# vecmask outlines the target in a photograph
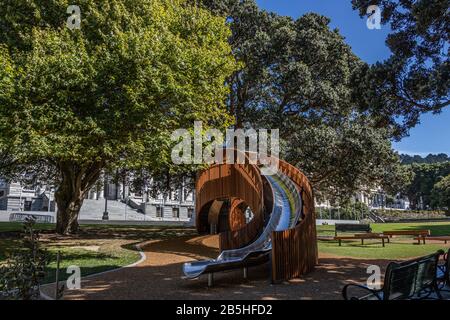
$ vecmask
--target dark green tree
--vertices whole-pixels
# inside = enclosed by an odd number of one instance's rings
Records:
[[[412,208],[420,208],[420,204],[425,208],[435,206],[432,202],[432,193],[433,189],[438,182],[445,177],[450,174],[450,162],[443,162],[445,163],[427,164],[413,164],[411,167],[414,173],[414,178],[411,183],[407,188],[406,192],[411,204]]]
[[[305,171],[320,194],[335,198],[349,197],[355,190],[368,189],[380,185],[394,186],[407,184],[408,174],[399,164],[399,159],[392,149],[390,141],[394,133],[388,125],[379,126],[377,109],[370,109],[361,104],[359,85],[369,67],[355,55],[337,30],[330,29],[328,18],[311,12],[296,20],[260,10],[254,0],[225,0],[220,1],[204,1],[205,5],[213,11],[226,14],[231,24],[232,35],[230,39],[234,54],[243,66],[228,79],[231,89],[227,107],[235,117],[238,127],[273,128],[279,129],[282,140],[283,157]]]
[[[450,214],[450,175],[447,175],[434,185],[431,196],[432,201],[431,203],[434,208],[446,208],[448,214]]]
[[[363,71],[360,84],[360,106],[377,110],[376,114],[378,124],[383,127],[388,125],[395,128],[397,137],[403,136],[409,129],[417,124],[423,112],[439,112],[450,104],[450,74],[449,45],[450,27],[449,0],[352,0],[354,9],[359,10],[360,16],[366,16],[368,6],[373,5],[378,5],[382,13],[382,23],[390,27],[392,31],[389,35],[386,42],[392,53],[391,57],[385,61],[377,63]],[[399,116],[403,121],[397,123]]]

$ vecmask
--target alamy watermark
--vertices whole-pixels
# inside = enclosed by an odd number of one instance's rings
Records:
[[[71,30],[77,29],[81,29],[81,10],[79,6],[77,5],[69,5],[67,9],[67,13],[71,15],[67,18],[67,27]]]
[[[81,289],[81,270],[79,266],[72,265],[74,266],[68,266],[66,273],[71,275],[67,278],[66,284],[66,288],[69,290],[77,290]]]
[[[374,265],[372,265],[367,268],[367,274],[371,275],[367,278],[367,286],[369,289],[376,290],[380,290],[381,288],[381,270],[380,266]]]
[[[270,130],[264,129],[254,130],[256,129],[227,129],[225,136],[219,129],[209,129],[203,132],[203,125],[201,121],[195,121],[193,133],[186,129],[179,129],[173,132],[171,136],[172,141],[179,143],[172,150],[172,162],[179,165],[184,164],[188,165],[193,164],[243,164],[247,163],[254,164],[258,164],[262,166],[261,170],[263,175],[275,175],[278,171],[280,147],[279,142],[279,129],[274,129]]]
[[[381,29],[381,9],[376,5],[371,5],[367,8],[367,12],[366,12],[369,16],[367,20],[367,28],[370,30],[379,29],[377,30]]]

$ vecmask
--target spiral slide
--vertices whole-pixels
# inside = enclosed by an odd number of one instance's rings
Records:
[[[220,241],[221,253],[217,259],[186,263],[183,267],[183,271],[187,280],[197,278],[204,274],[208,276],[208,285],[213,286],[213,274],[222,271],[243,268],[245,278],[249,267],[271,261],[273,282],[297,277],[312,270],[317,262],[317,249],[313,201],[311,188],[305,176],[296,168],[280,160],[280,168],[277,174],[272,176],[264,176],[257,165],[220,165],[214,166],[202,173],[197,180],[197,228],[200,233],[208,232],[208,226],[212,221],[218,223],[218,215],[223,215],[224,210],[218,210],[217,201],[225,199],[240,199],[248,205],[254,214],[252,221],[247,224],[233,230],[220,233]],[[226,216],[230,220],[236,219],[236,215],[233,205]],[[231,220],[229,225],[236,225]]]
[[[217,259],[184,264],[183,270],[187,278],[196,278],[205,273],[212,274],[213,272],[222,271],[252,264],[252,260],[260,260],[269,254],[272,248],[271,241],[271,233],[275,231],[281,231],[286,230],[295,226],[301,217],[301,199],[293,184],[283,174],[279,174],[274,177],[266,177],[270,184],[274,195],[274,204],[270,219],[263,232],[256,241],[249,245],[239,249],[223,251]]]

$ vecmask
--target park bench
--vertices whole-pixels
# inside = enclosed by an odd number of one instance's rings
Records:
[[[335,236],[337,236],[338,232],[345,233],[359,233],[364,232],[369,233],[373,232],[369,224],[335,224]]]
[[[53,223],[54,221],[54,217],[50,215],[33,214],[29,213],[11,213],[9,219],[10,222],[22,222],[26,220],[26,218],[34,218],[37,223]]]
[[[444,241],[446,245],[450,240],[450,236],[430,236],[428,237],[418,237],[414,238],[414,239],[419,241],[423,241],[424,245],[426,240]]]
[[[444,252],[441,250],[434,254],[416,259],[399,263],[393,262],[388,265],[384,279],[384,283],[381,289],[373,289],[366,286],[354,284],[349,284],[344,287],[342,293],[345,300],[394,300],[417,299],[423,299],[430,298],[434,292],[438,299],[442,299],[438,286],[437,273],[439,258]],[[349,296],[349,288],[356,288],[365,292],[360,296]]]
[[[382,233],[390,238],[394,236],[412,236],[417,237],[414,239],[418,240],[419,244],[420,244],[422,240],[425,245],[425,238],[429,236],[431,234],[430,230],[396,230],[394,231],[385,231]]]
[[[361,244],[364,245],[364,240],[375,240],[380,239],[382,242],[383,247],[385,247],[385,240],[389,240],[389,237],[381,234],[375,233],[366,233],[364,234],[357,234],[350,236],[338,236],[334,237],[334,240],[336,240],[339,242],[339,246],[342,246],[342,240],[361,240]]]

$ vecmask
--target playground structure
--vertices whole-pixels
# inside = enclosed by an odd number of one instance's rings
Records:
[[[271,269],[271,279],[273,283],[296,278],[313,270],[318,261],[318,255],[313,192],[310,184],[305,175],[296,168],[285,161],[279,160],[278,173],[272,176],[264,176],[259,165],[247,163],[243,164],[218,164],[210,167],[198,175],[196,185],[196,226],[199,233],[219,233],[221,255],[217,259],[188,263],[182,267],[187,278],[197,278],[204,274],[208,274],[208,285],[213,285],[213,273],[232,269],[243,268],[245,278],[249,267],[270,261]],[[248,206],[254,215],[251,221],[247,224],[244,213]]]

